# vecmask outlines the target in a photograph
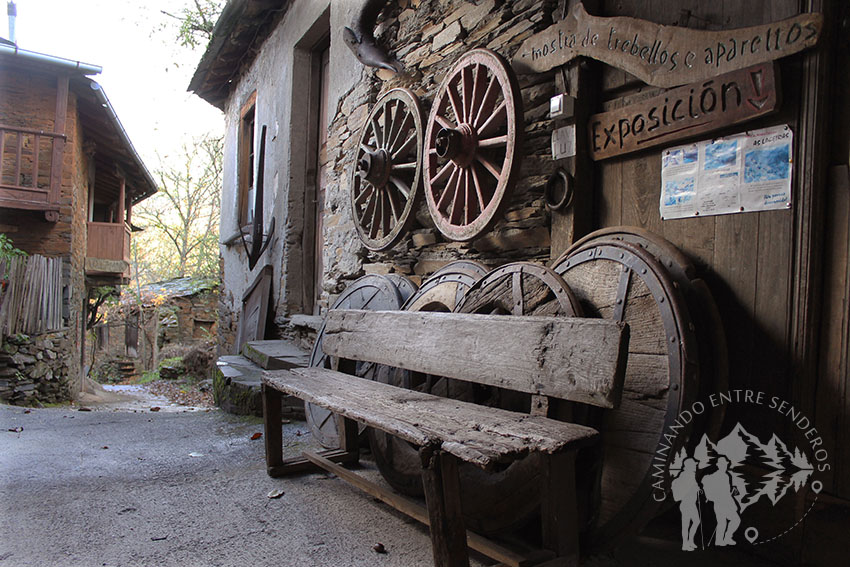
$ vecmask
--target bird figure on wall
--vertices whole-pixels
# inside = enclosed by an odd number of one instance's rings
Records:
[[[367,66],[389,69],[395,73],[400,73],[403,69],[402,64],[397,60],[389,56],[384,49],[377,45],[374,30],[377,19],[387,2],[386,0],[367,0],[353,22],[351,27],[343,27],[343,40],[360,62]]]

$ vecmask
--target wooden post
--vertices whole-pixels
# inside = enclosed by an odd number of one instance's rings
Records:
[[[119,178],[120,180],[118,201],[116,209],[117,213],[117,218],[116,222],[124,226],[125,214],[126,186],[126,179],[124,175],[119,172]]]
[[[62,177],[63,161],[65,140],[64,136],[53,138],[53,150],[51,164],[51,171],[48,201],[51,204],[57,204],[59,200]],[[65,135],[67,113],[69,82],[69,77],[65,75],[57,77],[57,95],[54,126],[53,131],[58,134]]]
[[[266,384],[262,384],[262,395],[265,441],[266,464],[269,471],[274,467],[277,467],[283,464],[282,443],[283,442],[282,435],[281,406],[282,396],[280,392],[270,387]]]
[[[578,565],[579,556],[578,525],[578,511],[576,497],[575,464],[575,453],[571,451],[551,455],[545,459],[546,464],[544,468],[541,507],[543,547],[555,552],[558,557],[566,559],[566,565]]]
[[[359,430],[357,422],[348,418],[338,415],[337,423],[338,427],[338,433],[340,441],[340,450],[344,451],[352,456],[351,462],[357,462],[359,459]]]
[[[457,460],[454,456],[427,445],[419,450],[422,467],[422,479],[430,525],[430,534],[435,567],[468,567],[469,563],[465,529],[462,514]]]
[[[559,211],[552,211],[551,222],[551,240],[550,255],[552,259],[558,258],[566,249],[592,229],[593,185],[593,172],[594,164],[589,155],[587,138],[584,134],[589,116],[595,112],[597,81],[595,72],[590,61],[579,59],[561,68],[556,75],[557,92],[567,94],[575,98],[574,113],[574,122],[576,130],[576,156],[561,160],[560,165],[573,177],[575,189],[571,206]],[[586,9],[595,14],[600,4],[597,0],[565,0],[562,14],[566,14],[577,3],[583,3]]]

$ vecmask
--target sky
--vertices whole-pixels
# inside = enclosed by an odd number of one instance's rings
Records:
[[[103,67],[102,74],[89,76],[101,84],[134,146],[152,174],[161,164],[178,166],[181,145],[205,134],[221,135],[223,131],[223,114],[186,89],[203,52],[203,46],[194,51],[177,43],[175,25],[163,30],[161,25],[170,19],[160,11],[177,12],[186,0],[17,0],[16,34],[18,46],[23,49],[80,61]],[[0,35],[8,38],[7,18],[4,11]]]

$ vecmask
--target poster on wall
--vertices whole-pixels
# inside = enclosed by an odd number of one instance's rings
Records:
[[[791,208],[791,180],[792,132],[786,124],[733,136],[684,145],[667,149],[662,154],[660,213],[663,220],[701,216]]]

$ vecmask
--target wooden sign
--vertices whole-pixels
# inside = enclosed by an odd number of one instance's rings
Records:
[[[519,73],[542,72],[564,64],[579,56],[590,57],[628,72],[650,85],[662,87],[672,87],[707,79],[722,74],[785,57],[816,45],[824,20],[820,13],[808,13],[769,24],[722,31],[708,31],[656,24],[648,21],[625,17],[596,17],[588,14],[578,2],[567,18],[524,41],[512,60],[513,69]]]
[[[780,104],[776,81],[776,62],[771,62],[725,74],[712,79],[672,89],[652,98],[618,109],[593,115],[588,120],[589,152],[594,161],[625,154],[716,130],[774,112]]]

